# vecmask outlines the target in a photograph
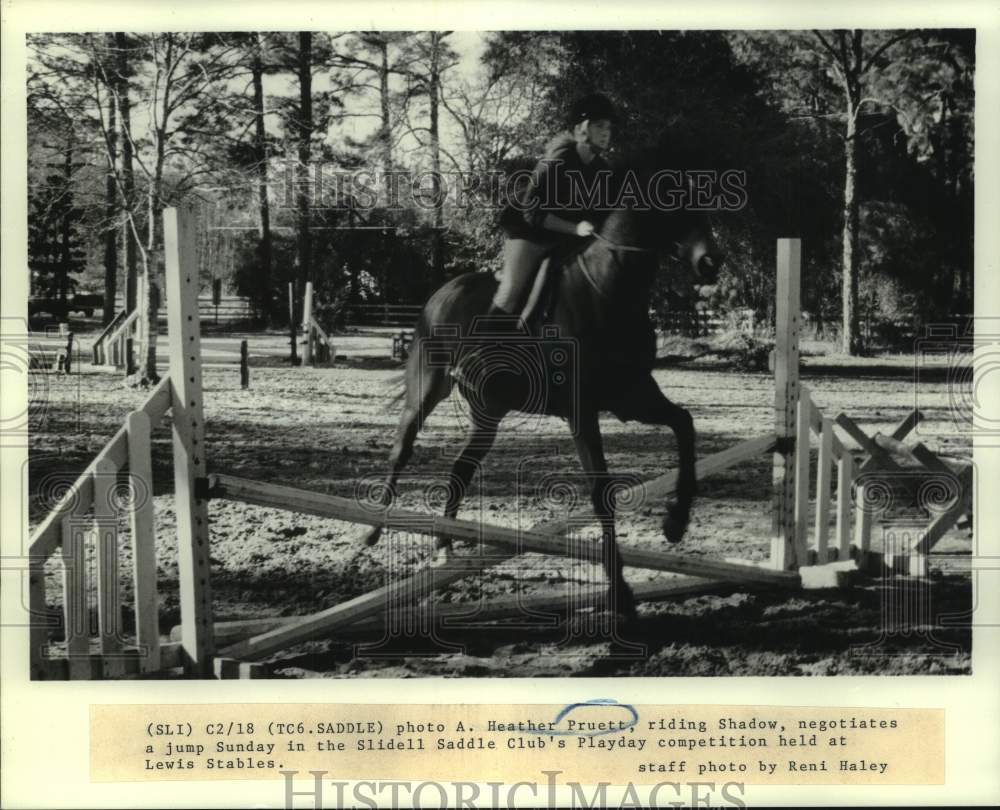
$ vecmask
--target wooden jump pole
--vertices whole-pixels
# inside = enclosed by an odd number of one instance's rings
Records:
[[[415,601],[475,573],[481,572],[515,556],[517,549],[500,547],[485,556],[457,558],[459,564],[436,571],[431,582],[421,572],[313,616],[255,619],[216,623],[217,642],[224,647],[222,655],[247,656],[247,647],[235,645],[251,637],[295,627],[293,638],[301,638],[303,633],[320,635],[333,633],[368,632],[383,625],[379,615],[384,612],[388,594],[399,599],[411,598]],[[633,589],[638,601],[655,601],[746,586],[746,582],[735,579],[723,580],[679,576],[665,582],[635,585]],[[698,461],[696,468],[699,480],[774,449],[774,434],[765,434],[745,441]],[[672,494],[676,487],[677,471],[672,470],[644,485],[646,498],[661,498]],[[541,610],[555,609],[565,602],[564,595],[549,597],[526,597],[520,601],[522,607]],[[570,530],[566,520],[554,519],[535,523],[528,531],[544,535],[560,535]],[[506,618],[510,607],[491,601],[491,605],[476,618],[484,621]],[[268,636],[268,648],[276,650],[288,645],[288,636]],[[433,529],[434,516],[423,516],[423,522]],[[171,632],[171,639],[180,639],[180,627]],[[434,607],[436,615],[447,615],[447,610],[440,614],[438,605]],[[416,606],[405,610],[419,612],[423,608]],[[741,575],[749,569],[741,565],[738,571]]]
[[[524,595],[518,594],[492,599],[475,612],[470,612],[476,605],[461,602],[407,605],[396,619],[405,624],[415,624],[422,619],[432,616],[441,620],[445,629],[473,630],[485,624],[508,619],[524,618],[527,613],[550,613],[554,616],[587,609],[599,609],[606,605],[608,590],[605,586],[580,591]],[[707,594],[722,594],[741,588],[743,583],[714,581],[695,577],[672,577],[667,580],[641,583],[631,586],[637,601],[646,603]],[[215,626],[215,636],[218,646],[229,648],[241,641],[301,622],[310,617],[301,615],[218,621]],[[337,628],[338,634],[356,636],[384,631],[388,617],[382,612],[365,616]],[[170,639],[177,642],[180,638],[181,626],[171,629]]]
[[[448,585],[518,554],[530,551],[590,560],[596,558],[593,545],[574,538],[559,537],[549,533],[558,530],[558,524],[544,523],[525,531],[403,510],[373,510],[346,498],[225,476],[212,476],[210,489],[213,496],[385,528],[482,543],[501,547],[490,554],[457,557],[441,569],[418,573],[309,616],[298,617],[296,621],[272,629],[223,649],[221,654],[231,658],[254,660],[301,642],[342,630],[384,610],[387,602],[413,602]],[[682,573],[704,578],[707,587],[734,582],[797,589],[801,580],[796,572],[773,571],[755,566],[619,546],[624,564],[650,569]]]
[[[432,581],[420,574],[388,584],[376,590],[226,648],[221,653],[229,657],[253,660],[301,642],[332,633],[383,610],[387,601],[415,601],[453,582],[490,567],[510,556],[528,551],[593,560],[595,552],[594,546],[577,539],[447,518],[402,510],[372,510],[346,498],[249,481],[228,476],[212,476],[212,495],[249,503],[404,531],[448,537],[502,547],[499,560],[496,555],[456,557],[440,571],[431,570]],[[683,573],[712,580],[735,581],[788,588],[797,588],[801,580],[796,572],[772,571],[766,568],[619,546],[624,564],[648,569]]]
[[[164,211],[164,237],[168,309],[167,314],[169,336],[174,475],[181,609],[183,628],[182,649],[185,670],[193,674],[211,675],[214,650],[210,574],[208,502],[195,491],[196,482],[206,476],[206,451],[203,406],[199,314],[198,307],[199,277],[196,247],[196,212],[191,208],[169,208]]]
[[[528,531],[400,509],[373,509],[352,499],[289,487],[258,482],[226,475],[213,475],[210,480],[211,496],[385,528],[502,547],[519,553],[534,552],[589,560],[594,557],[594,545],[577,538],[561,537],[548,533]],[[718,579],[732,579],[781,587],[795,587],[800,583],[796,572],[773,571],[748,564],[739,564],[681,554],[618,546],[624,565]]]

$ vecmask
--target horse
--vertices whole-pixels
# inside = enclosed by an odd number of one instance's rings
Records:
[[[551,286],[551,305],[529,332],[493,335],[486,317],[497,283],[492,273],[472,272],[450,279],[429,298],[419,317],[405,371],[404,406],[389,459],[390,472],[373,495],[377,507],[389,508],[396,497],[397,478],[411,456],[415,438],[432,410],[457,387],[470,407],[470,425],[464,444],[451,469],[444,514],[455,518],[469,483],[493,444],[502,419],[512,411],[558,415],[567,421],[590,488],[591,503],[601,527],[602,564],[609,583],[612,609],[629,621],[636,619],[635,597],[624,579],[615,534],[614,482],[608,474],[598,417],[608,411],[622,420],[669,426],[677,441],[679,464],[675,500],[669,505],[661,527],[669,543],[683,539],[696,491],[694,425],[690,412],[668,399],[652,376],[657,339],[648,315],[652,286],[662,252],[691,279],[713,284],[722,260],[706,216],[684,210],[644,211],[628,206],[610,210],[597,232],[572,255],[565,256]],[[438,538],[438,564],[450,554],[451,540]],[[485,342],[504,347],[489,354],[467,350]],[[378,541],[382,528],[374,527],[363,536],[368,546]],[[479,368],[469,368],[466,358],[478,358]],[[538,296],[539,279],[531,297]]]

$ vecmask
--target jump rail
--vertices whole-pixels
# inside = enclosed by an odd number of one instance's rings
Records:
[[[107,358],[107,345],[109,336],[116,331],[128,314],[124,309],[117,312],[113,318],[101,332],[96,339],[92,347],[92,361],[94,365],[104,365],[108,363]]]
[[[129,312],[125,310],[118,311],[112,321],[101,332],[92,347],[92,360],[94,365],[113,366],[118,369],[130,368],[135,358],[129,356],[136,348],[129,343],[137,340],[144,325],[140,320],[141,310],[137,308]],[[140,277],[136,297],[141,302],[147,295],[143,281]]]

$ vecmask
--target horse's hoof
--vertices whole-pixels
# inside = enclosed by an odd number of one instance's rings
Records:
[[[677,543],[682,540],[687,528],[689,516],[686,512],[682,513],[672,507],[664,518],[662,524],[662,530],[665,537],[670,543]]]
[[[624,583],[616,589],[609,590],[608,604],[616,615],[620,617],[620,624],[631,627],[638,619],[635,597],[630,587]]]
[[[363,536],[363,541],[366,546],[373,546],[379,541],[382,531],[381,527],[371,527]]]
[[[621,612],[624,618],[625,624],[628,626],[633,626],[638,620],[638,614],[634,597],[630,593],[630,597],[626,603],[621,606]]]

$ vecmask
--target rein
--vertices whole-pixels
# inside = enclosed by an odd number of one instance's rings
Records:
[[[608,239],[596,231],[592,234],[598,243],[614,254],[620,252],[651,253],[652,249],[636,246],[620,244]],[[585,251],[577,255],[577,262],[584,277],[596,293],[605,300],[608,296],[600,287],[592,275],[584,257]],[[614,258],[617,264],[621,264],[619,257],[615,254]]]
[[[614,251],[637,252],[651,252],[651,249],[642,247],[618,244],[608,239],[596,231],[592,234],[598,241],[602,243],[610,250]]]
[[[608,249],[613,252],[617,251],[632,252],[652,252],[652,249],[629,245],[618,244],[608,239],[595,231],[592,235]],[[682,262],[676,255],[671,253],[666,257],[675,262]],[[682,244],[676,241],[672,244],[679,250]]]
[[[595,231],[592,235],[603,247],[613,253],[622,252],[648,253],[653,252],[652,249],[637,246],[620,244],[607,238]],[[596,293],[603,298],[608,298],[607,294],[601,289],[592,275],[584,257],[585,250],[577,255],[577,262],[584,277]],[[673,254],[669,254],[668,258],[680,264],[681,259]],[[680,248],[680,243],[674,242],[675,247]],[[620,265],[620,260],[615,255],[615,259]]]

